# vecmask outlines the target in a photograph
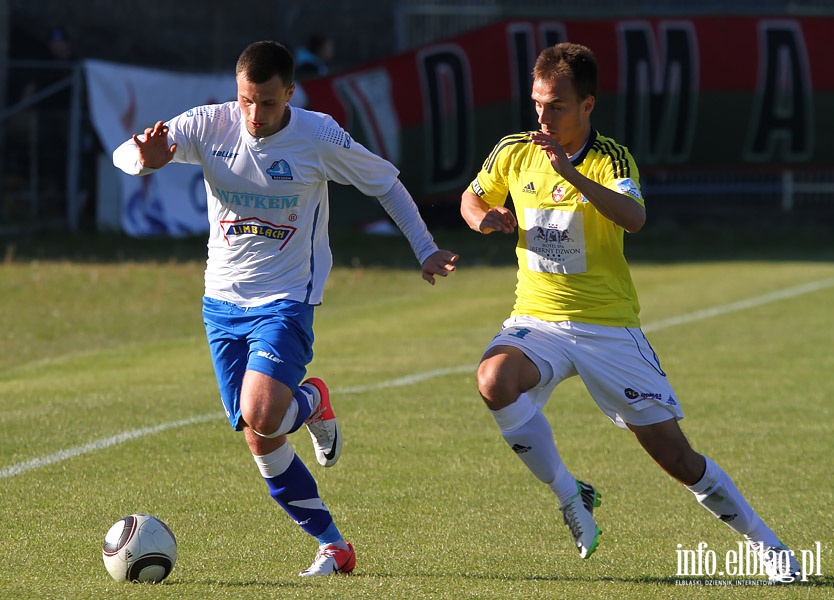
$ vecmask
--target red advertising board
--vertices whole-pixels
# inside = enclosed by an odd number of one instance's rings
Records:
[[[716,16],[712,17],[558,21],[509,20],[326,78],[303,82],[312,109],[332,114],[359,141],[398,165],[414,196],[459,195],[495,142],[505,134],[537,128],[534,109],[529,97],[533,61],[543,47],[562,41],[575,41],[592,47],[600,64],[600,88],[592,123],[602,132],[629,146],[643,171],[676,169],[823,168],[834,165],[834,71],[829,43],[834,36],[834,18],[765,18]]]

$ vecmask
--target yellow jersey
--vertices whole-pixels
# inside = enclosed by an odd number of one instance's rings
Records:
[[[513,315],[527,315],[548,321],[573,321],[612,326],[639,327],[639,303],[623,249],[624,230],[598,212],[583,195],[554,170],[545,151],[531,142],[531,132],[505,136],[492,150],[469,189],[492,207],[505,204],[509,193],[512,198],[518,223],[518,241],[516,249],[519,269]],[[630,196],[642,206],[644,202],[639,186],[639,174],[635,163],[627,148],[593,130],[583,150],[570,160],[580,173],[606,187]]]

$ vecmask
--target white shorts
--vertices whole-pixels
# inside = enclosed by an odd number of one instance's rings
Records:
[[[568,378],[578,374],[601,410],[618,426],[655,424],[672,418],[683,419],[683,413],[657,357],[641,329],[595,325],[569,321],[551,322],[527,316],[508,318],[502,325],[502,330],[490,343],[487,350],[496,346],[511,346],[520,349],[537,367],[541,376],[539,384],[526,392],[539,408],[543,408],[557,385]]]

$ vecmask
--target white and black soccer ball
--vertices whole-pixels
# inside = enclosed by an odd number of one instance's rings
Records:
[[[158,583],[165,579],[173,569],[177,558],[177,544],[174,534],[164,522],[148,514],[132,514],[121,519],[110,528],[105,537],[102,548],[104,564],[108,572],[115,580],[148,583]]]

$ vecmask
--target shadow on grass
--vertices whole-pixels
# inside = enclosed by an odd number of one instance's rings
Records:
[[[809,577],[808,582],[798,581],[789,585],[781,584],[772,584],[763,578],[731,579],[664,577],[641,576],[635,577],[617,577],[537,576],[509,576],[498,574],[440,574],[394,575],[387,573],[368,573],[363,572],[350,575],[351,579],[407,579],[411,578],[432,579],[465,579],[491,581],[522,582],[588,583],[610,583],[643,584],[676,587],[776,587],[789,589],[834,588],[834,576],[828,575]],[[309,587],[307,580],[293,581],[289,580],[277,581],[256,580],[252,581],[236,581],[209,580],[200,582],[188,581],[168,581],[165,586],[188,585],[196,584],[230,588],[265,587],[304,589]]]
[[[306,579],[300,578],[298,581],[291,580],[275,581],[254,580],[244,581],[233,581],[212,579],[200,580],[168,580],[164,582],[164,587],[191,586],[205,586],[221,588],[237,589],[254,588],[281,588],[297,590],[310,589],[310,585]]]
[[[762,578],[723,578],[665,577],[639,576],[635,577],[615,577],[607,576],[595,577],[561,576],[556,575],[550,576],[533,575],[527,576],[508,576],[498,573],[493,574],[422,574],[417,577],[436,579],[451,579],[458,578],[478,580],[518,582],[537,582],[592,583],[623,583],[663,585],[673,587],[767,587],[812,588],[834,588],[834,575],[809,576],[807,581],[797,581],[789,585],[775,583],[771,583]],[[383,573],[363,573],[351,575],[357,578],[395,578],[400,576]],[[406,574],[406,578],[415,576]]]

